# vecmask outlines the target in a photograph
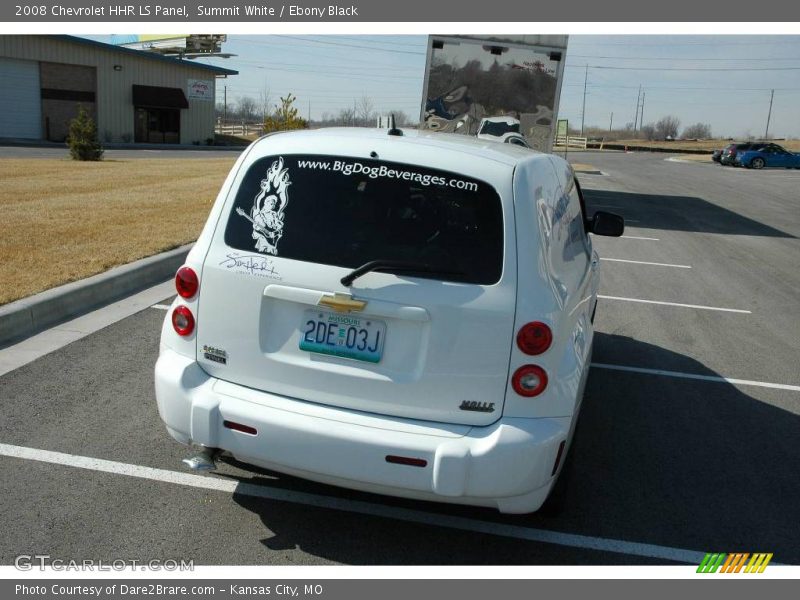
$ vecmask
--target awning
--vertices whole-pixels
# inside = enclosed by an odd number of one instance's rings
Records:
[[[154,108],[174,108],[185,109],[190,107],[183,90],[179,88],[174,88],[151,86],[133,85],[132,88],[134,106]]]

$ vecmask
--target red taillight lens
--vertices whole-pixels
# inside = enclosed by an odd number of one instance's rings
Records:
[[[187,299],[191,298],[196,294],[199,287],[199,281],[197,275],[193,269],[184,265],[177,271],[175,279],[175,284],[177,292],[181,297]]]
[[[541,367],[534,365],[524,365],[516,370],[512,377],[512,385],[515,391],[521,396],[530,397],[536,396],[542,393],[546,387],[548,382],[547,374]]]
[[[192,312],[185,306],[177,306],[172,313],[172,323],[175,330],[180,336],[187,336],[192,333],[195,325],[195,321]]]
[[[552,342],[552,333],[549,327],[544,323],[536,321],[528,323],[521,328],[517,335],[517,345],[523,353],[530,355],[539,355],[546,351],[550,346]]]

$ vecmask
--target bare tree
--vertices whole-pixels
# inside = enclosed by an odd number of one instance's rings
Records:
[[[339,125],[347,126],[351,126],[355,124],[355,109],[347,107],[340,110],[337,119]]]
[[[238,117],[246,121],[253,121],[258,115],[258,110],[256,101],[252,98],[248,96],[242,96],[237,100]]]
[[[363,126],[371,126],[375,115],[375,106],[373,100],[369,97],[365,95],[358,100],[356,108],[359,124]]]
[[[409,119],[407,115],[404,111],[400,110],[390,110],[386,115],[394,115],[395,119],[395,125],[398,127],[403,127],[409,124]]]
[[[665,116],[655,123],[655,136],[657,139],[676,138],[678,134],[678,130],[680,123],[679,118],[672,116]]]
[[[647,140],[654,140],[656,137],[656,127],[651,123],[640,127],[640,132],[643,138]]]
[[[711,128],[710,124],[699,122],[686,128],[683,132],[683,138],[692,139],[707,139],[712,137]]]
[[[269,115],[270,117],[271,109],[271,93],[269,88],[265,86],[263,90],[259,92],[258,109],[260,118],[264,123]]]

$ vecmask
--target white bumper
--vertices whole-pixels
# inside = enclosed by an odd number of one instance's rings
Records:
[[[159,412],[171,435],[178,441],[225,449],[244,462],[321,482],[371,492],[427,500],[496,507],[502,512],[521,513],[536,511],[545,500],[554,481],[553,470],[560,443],[570,437],[572,418],[502,418],[488,427],[450,425],[377,416],[282,397],[211,378],[194,361],[163,346],[155,370],[155,386]],[[422,459],[428,462],[425,467],[388,463],[388,455]],[[258,431],[254,436],[224,427],[225,420],[252,426]]]

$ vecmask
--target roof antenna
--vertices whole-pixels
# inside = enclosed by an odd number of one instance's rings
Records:
[[[403,136],[403,131],[396,127],[395,118],[394,114],[392,113],[389,118],[389,127],[388,135],[393,136]]]

